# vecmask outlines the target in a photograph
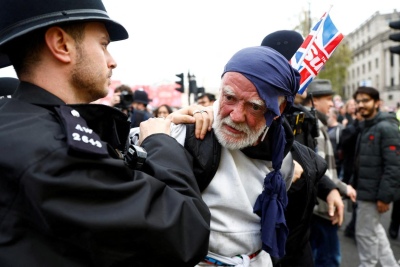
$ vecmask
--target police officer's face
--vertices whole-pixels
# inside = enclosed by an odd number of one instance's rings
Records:
[[[110,80],[112,73],[112,69],[116,68],[116,63],[106,48],[110,42],[108,33],[103,23],[91,22],[86,25],[83,39],[80,43],[76,43],[76,62],[72,72],[71,84],[72,83],[76,93],[83,102],[91,102],[104,97],[108,94],[108,87],[110,84]]]
[[[264,101],[260,98],[254,85],[246,78],[241,73],[229,72],[224,75],[222,82],[219,112],[215,121],[214,128],[217,137],[222,145],[230,149],[238,149],[256,144],[265,127],[266,123],[264,116],[266,109]]]

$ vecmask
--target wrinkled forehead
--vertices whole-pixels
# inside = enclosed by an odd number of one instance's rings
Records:
[[[239,96],[249,98],[254,98],[258,99],[262,101],[254,84],[242,74],[238,72],[227,72],[223,75],[222,79],[221,88],[221,93],[225,94],[227,93],[232,94],[236,94],[234,95]]]

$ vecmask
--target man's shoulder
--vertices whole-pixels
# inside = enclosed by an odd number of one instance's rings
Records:
[[[203,140],[197,139],[195,135],[195,124],[188,124],[184,126],[186,130],[184,145],[185,148],[193,158],[193,170],[198,184],[201,192],[205,189],[211,181],[215,174],[218,168],[220,161],[222,148],[217,139],[213,131],[213,130],[207,132]]]

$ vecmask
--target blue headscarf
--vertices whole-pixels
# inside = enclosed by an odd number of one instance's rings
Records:
[[[284,156],[284,150],[286,143],[285,133],[282,124],[283,118],[279,108],[278,97],[284,95],[287,102],[284,112],[290,109],[293,103],[296,94],[299,88],[300,76],[297,70],[293,69],[286,58],[276,51],[268,47],[260,46],[243,49],[239,51],[229,60],[224,69],[222,76],[227,72],[237,72],[243,75],[254,84],[260,97],[264,100],[267,110],[265,114],[266,124],[269,128],[275,116],[280,116],[276,121],[278,126],[274,128],[272,141],[272,162],[273,170],[264,178],[264,188],[262,193],[258,197],[254,206],[254,212],[260,216],[261,220],[261,237],[263,245],[263,249],[271,255],[277,258],[282,258],[285,253],[285,247],[288,231],[284,214],[287,204],[287,200],[286,187],[280,170]]]

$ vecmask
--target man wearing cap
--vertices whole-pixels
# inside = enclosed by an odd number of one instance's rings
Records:
[[[208,256],[197,266],[244,266],[259,267],[272,266],[271,257],[282,258],[285,254],[285,244],[288,232],[284,215],[287,202],[286,190],[292,182],[302,176],[303,170],[297,162],[304,161],[307,175],[311,173],[315,176],[323,175],[326,169],[325,161],[309,149],[293,141],[293,135],[289,126],[283,119],[282,115],[292,104],[299,85],[299,73],[293,69],[285,58],[274,50],[266,47],[260,46],[245,48],[235,53],[225,66],[220,89],[220,98],[213,105],[215,117],[212,131],[207,134],[203,141],[193,137],[192,125],[177,125],[173,127],[172,134],[192,154],[195,173],[204,199],[211,211],[211,230]],[[194,115],[200,116],[201,110]]]
[[[314,103],[320,132],[317,138],[317,145],[316,150],[318,154],[326,160],[328,167],[325,175],[331,179],[336,185],[341,194],[349,197],[353,202],[355,201],[356,193],[353,187],[340,181],[337,177],[334,153],[327,129],[327,116],[329,109],[333,107],[333,97],[334,93],[330,81],[325,79],[314,79],[307,88],[307,96],[303,103],[308,108],[312,108],[312,100]],[[337,233],[338,227],[342,223],[337,223],[337,218],[328,213],[329,207],[325,202],[320,200],[316,206],[311,226],[310,242],[313,250],[315,266],[327,267],[340,266],[340,254],[339,239]]]
[[[141,124],[141,147],[131,147],[125,152],[125,144],[130,128],[126,115],[114,108],[89,103],[107,95],[111,75],[116,63],[107,49],[110,42],[128,38],[128,34],[124,27],[109,18],[101,0],[63,1],[59,0],[45,1],[2,0],[0,4],[0,67],[13,65],[21,84],[11,98],[0,99],[0,264],[3,267],[36,266],[44,267],[63,266],[76,267],[105,266],[193,266],[207,255],[209,235],[210,211],[202,199],[193,173],[190,158],[179,143],[169,137],[171,119],[151,119]],[[181,121],[194,121],[191,116],[181,116]],[[125,163],[122,152],[127,154],[131,168]]]

